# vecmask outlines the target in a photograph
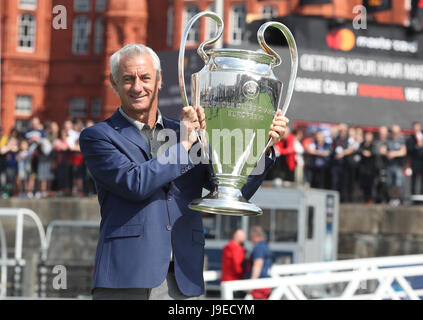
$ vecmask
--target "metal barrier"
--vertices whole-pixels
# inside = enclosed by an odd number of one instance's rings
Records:
[[[272,277],[268,278],[249,280],[228,281],[221,284],[222,299],[233,299],[233,291],[251,290],[262,288],[269,288],[273,289],[269,299],[279,300],[283,298],[292,300],[319,299],[346,299],[351,300],[368,299],[410,299],[417,300],[423,297],[423,288],[413,288],[413,277],[423,278],[423,255],[402,256],[349,260],[306,264],[280,265],[272,267],[270,273]]]
[[[76,240],[83,241],[84,237],[72,237],[66,241],[51,241],[55,233],[57,237],[64,239],[71,234],[76,234],[81,235],[81,229],[94,229],[97,233],[101,222],[97,221],[65,220],[55,220],[50,222],[46,230],[46,245],[41,256],[41,261],[39,265],[39,297],[44,298],[52,297],[59,298],[71,298],[80,297],[81,294],[89,295],[89,289],[91,286],[91,272],[93,268],[94,261],[87,261],[86,257],[80,256],[74,257],[75,252],[81,253],[81,244]],[[57,290],[48,285],[54,276],[48,271],[58,265],[66,267],[69,287],[65,290]],[[90,241],[89,243],[84,243],[84,250],[93,251],[88,255],[94,258],[95,252],[95,247],[93,247],[94,242]],[[92,231],[85,230],[82,235],[88,235]],[[59,231],[54,233],[54,229]]]
[[[25,266],[26,262],[22,257],[23,241],[23,237],[24,217],[26,216],[32,219],[37,228],[40,240],[40,253],[46,248],[46,239],[43,226],[39,218],[35,212],[29,209],[23,208],[0,208],[0,217],[16,217],[16,225],[15,242],[14,259],[9,259],[7,255],[7,250],[6,239],[4,229],[0,221],[0,240],[2,253],[0,259],[1,272],[0,281],[0,297],[5,297],[7,293],[7,267],[15,267],[14,286],[15,290],[20,288],[21,275],[23,266]]]

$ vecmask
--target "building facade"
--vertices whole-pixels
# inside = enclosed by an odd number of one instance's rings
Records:
[[[119,100],[110,87],[108,58],[114,51],[129,43],[144,43],[157,51],[178,49],[186,22],[197,13],[206,10],[214,10],[214,0],[9,0],[0,2],[1,72],[0,122],[5,133],[15,126],[23,130],[32,116],[39,116],[41,120],[54,120],[60,124],[68,118],[91,119],[98,122],[111,115],[119,104]],[[300,0],[224,0],[224,43],[228,45],[239,45],[246,40],[247,24],[256,19],[266,19],[293,14],[308,15],[319,15],[330,19],[334,18],[352,20],[355,15],[353,11],[354,6],[362,4],[362,0],[333,0],[330,4],[300,6]],[[411,0],[393,0],[391,10],[374,13],[371,17],[378,22],[407,25]],[[191,31],[188,38],[188,47],[196,47],[214,32],[215,25],[203,18]]]

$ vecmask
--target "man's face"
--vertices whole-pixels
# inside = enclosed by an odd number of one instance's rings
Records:
[[[152,107],[157,108],[157,94],[161,84],[161,80],[157,78],[157,72],[154,68],[153,59],[147,54],[136,56],[122,57],[119,66],[117,84],[112,79],[112,85],[117,92],[121,100],[124,111],[131,115],[135,115],[150,111]]]

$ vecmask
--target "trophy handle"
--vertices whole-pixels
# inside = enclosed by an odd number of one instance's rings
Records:
[[[185,47],[189,31],[194,23],[199,19],[204,16],[209,17],[216,21],[218,27],[218,31],[215,37],[212,38],[201,43],[197,50],[198,53],[205,63],[208,64],[210,57],[205,53],[204,48],[207,45],[212,45],[222,36],[223,30],[224,25],[222,19],[216,14],[212,12],[208,11],[204,11],[197,14],[190,19],[184,31],[181,42],[179,51],[178,64],[178,73],[179,83],[183,104],[184,106],[188,106],[189,104],[186,92],[186,88],[184,78],[184,65]]]
[[[286,98],[282,107],[282,115],[285,116],[293,93],[297,72],[298,64],[298,53],[296,43],[294,38],[292,34],[288,28],[284,24],[277,22],[271,21],[263,24],[259,29],[257,33],[257,38],[260,45],[263,50],[267,53],[275,57],[276,61],[272,66],[272,69],[280,65],[282,61],[279,55],[272,49],[268,46],[264,38],[264,34],[265,30],[269,27],[274,27],[278,29],[282,32],[286,39],[288,44],[291,58],[291,72],[288,85]]]

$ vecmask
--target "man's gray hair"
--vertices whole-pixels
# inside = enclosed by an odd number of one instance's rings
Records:
[[[118,73],[119,67],[121,56],[132,57],[148,54],[152,59],[154,68],[157,72],[157,79],[159,79],[161,70],[160,60],[156,53],[150,48],[142,44],[128,44],[114,53],[110,58],[110,64],[111,72],[113,79],[117,84],[118,80]]]

